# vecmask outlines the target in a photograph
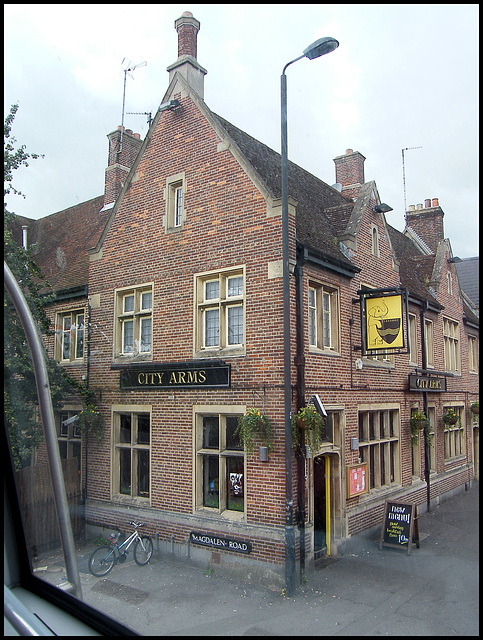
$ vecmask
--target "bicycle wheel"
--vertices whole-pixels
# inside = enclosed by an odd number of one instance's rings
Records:
[[[153,544],[151,538],[145,535],[140,537],[137,541],[134,548],[134,559],[137,564],[141,566],[146,565],[152,557],[153,551]]]
[[[97,548],[90,556],[88,564],[90,572],[97,577],[101,577],[110,572],[114,565],[115,561],[115,553],[112,547],[106,545]]]

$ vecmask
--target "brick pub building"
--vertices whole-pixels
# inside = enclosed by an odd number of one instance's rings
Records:
[[[75,427],[60,425],[82,407],[74,398],[59,420],[59,437],[67,456],[82,449],[81,468],[86,498],[86,524],[126,530],[130,519],[147,521],[150,533],[179,546],[190,544],[190,555],[220,567],[234,567],[272,582],[283,579],[285,559],[285,491],[281,182],[280,155],[212,112],[204,101],[204,68],[197,62],[198,21],[187,11],[175,23],[179,39],[178,60],[168,67],[168,88],[144,140],[130,130],[110,132],[104,196],[38,221],[19,219],[33,241],[39,240],[38,260],[59,294],[51,313],[58,334],[49,347],[62,363],[94,390],[107,427],[101,444],[76,437]],[[340,553],[347,538],[381,523],[386,499],[414,502],[424,510],[429,495],[432,504],[471,483],[478,471],[478,418],[469,409],[478,396],[478,313],[460,288],[449,241],[443,237],[443,211],[436,198],[409,209],[404,234],[388,225],[375,181],[364,182],[364,155],[350,149],[335,159],[335,188],[289,162],[290,284],[293,413],[317,395],[327,411],[326,440],[318,450],[294,449],[292,458],[296,560],[308,569],[324,555]],[[407,342],[403,353],[361,351],[361,290],[401,288],[408,291]],[[267,415],[274,428],[273,447],[268,456],[258,446],[248,455],[234,435],[237,419],[252,407]],[[408,421],[414,410],[424,410],[430,421],[430,446],[425,453],[424,438],[413,444]],[[460,419],[451,427],[441,420],[450,407]],[[366,469],[365,486],[358,486],[355,472],[362,464]],[[69,234],[60,235],[66,220],[72,220]]]

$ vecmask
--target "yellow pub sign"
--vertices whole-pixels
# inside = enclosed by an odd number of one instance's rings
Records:
[[[376,289],[359,291],[361,308],[362,355],[373,355],[399,353],[407,353],[407,328],[408,324],[407,313],[407,289],[392,288],[394,289]]]

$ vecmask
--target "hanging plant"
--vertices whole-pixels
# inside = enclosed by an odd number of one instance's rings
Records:
[[[104,419],[100,412],[95,409],[92,405],[89,405],[78,414],[77,424],[81,432],[86,435],[93,434],[96,438],[97,443],[100,444],[104,431]]]
[[[409,423],[410,425],[411,436],[411,440],[413,444],[417,443],[419,440],[419,434],[427,425],[429,428],[429,420],[423,412],[415,411],[417,412],[412,412]]]
[[[453,409],[452,408],[448,408],[446,412],[443,414],[442,419],[444,424],[451,425],[455,425],[460,419],[459,415],[455,413]]]
[[[257,439],[261,439],[264,444],[270,453],[272,446],[272,434],[273,430],[270,421],[266,415],[254,408],[249,408],[245,414],[238,419],[237,428],[235,432],[243,443],[246,449],[248,454],[253,453],[255,443]]]
[[[470,410],[474,415],[478,415],[479,413],[479,405],[478,400],[470,405]]]
[[[306,442],[314,451],[318,449],[326,437],[326,430],[325,428],[326,422],[324,417],[320,415],[312,405],[309,405],[300,409],[292,418],[292,434],[294,447],[299,444],[300,436],[300,430],[305,431]]]

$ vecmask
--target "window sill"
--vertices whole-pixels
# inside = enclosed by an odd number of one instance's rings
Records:
[[[391,362],[370,360],[364,357],[363,362],[363,366],[366,367],[378,368],[382,369],[391,370],[395,369],[395,364]]]
[[[138,507],[150,508],[151,502],[149,498],[138,497],[134,497],[121,494],[114,494],[112,497],[112,501],[117,504],[128,505]]]
[[[317,347],[313,346],[309,346],[309,354],[320,355],[325,355],[333,357],[339,357],[341,356],[340,352],[337,351],[333,349],[321,349]]]
[[[230,357],[245,356],[246,352],[245,347],[240,348],[232,348],[210,349],[206,349],[194,351],[193,356],[198,359],[217,359]]]
[[[218,509],[207,507],[201,507],[196,510],[194,515],[205,517],[211,520],[223,521],[224,522],[228,521],[235,522],[246,522],[245,512],[238,511],[226,510],[220,513]]]

